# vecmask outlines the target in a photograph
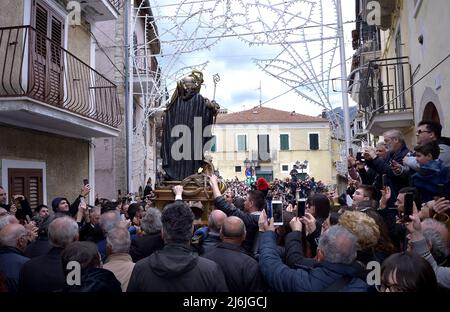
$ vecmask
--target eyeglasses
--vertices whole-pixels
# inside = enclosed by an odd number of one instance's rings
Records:
[[[379,292],[407,292],[408,290],[403,288],[396,284],[386,284],[382,282],[380,285],[375,285],[376,290]]]
[[[423,133],[431,133],[431,131],[426,130],[422,130],[420,129],[416,131],[416,135],[419,135]]]

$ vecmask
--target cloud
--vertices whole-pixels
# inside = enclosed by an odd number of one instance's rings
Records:
[[[304,114],[317,115],[321,113],[323,107],[310,103],[301,97],[288,86],[277,79],[265,73],[255,65],[253,59],[268,59],[276,57],[283,47],[279,45],[249,45],[248,43],[234,37],[223,38],[210,48],[183,55],[182,62],[173,65],[173,67],[179,66],[200,64],[208,61],[208,65],[204,71],[205,84],[202,90],[202,94],[211,99],[214,95],[214,87],[212,76],[217,73],[220,75],[221,79],[217,86],[216,99],[221,106],[228,108],[232,111],[237,111],[250,108],[259,104],[259,86],[261,81],[262,89],[262,103],[269,101],[264,106],[290,111],[294,110]],[[185,25],[186,33],[192,34],[199,25],[204,26],[209,23],[218,23],[208,20],[209,14],[205,14],[199,23],[197,19],[192,19]],[[354,20],[354,1],[343,1],[343,21]],[[353,52],[351,48],[351,31],[354,27],[353,23],[344,25],[344,31],[346,38],[346,57],[349,58]],[[333,107],[342,106],[342,92],[334,92],[330,88],[330,99]],[[331,78],[339,78],[333,82],[336,89],[341,91],[340,79],[341,75],[339,65],[331,71]],[[320,42],[310,44],[311,56],[317,55]],[[326,8],[324,23],[331,23],[335,22],[330,14],[330,10]],[[167,7],[163,8],[165,15],[175,14],[176,6]],[[157,24],[162,34],[164,27],[175,26],[166,20],[166,24]],[[332,61],[334,65],[339,64],[339,51],[337,51]],[[311,28],[310,36],[318,37],[316,28]],[[169,56],[162,65],[168,64],[175,59]],[[153,0],[152,3],[165,4],[165,1]],[[205,29],[201,29],[197,35],[201,36],[205,34]],[[299,49],[300,54],[305,58],[304,49]],[[182,16],[186,12],[182,10],[177,13]],[[279,1],[273,0],[264,2],[280,3]],[[256,0],[249,0],[244,3],[252,3]],[[180,40],[183,35],[178,34],[179,38],[173,37]],[[350,69],[350,60],[346,65]],[[238,3],[238,0],[233,0],[232,3]],[[218,34],[217,30],[213,35]],[[155,15],[158,10],[154,10]],[[296,36],[296,32],[291,36]]]

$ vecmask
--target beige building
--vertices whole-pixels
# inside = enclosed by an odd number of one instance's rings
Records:
[[[448,37],[450,4],[447,0],[386,0],[378,1],[381,6],[381,25],[369,26],[366,22],[368,12],[367,7],[369,0],[356,0],[356,28],[353,32],[353,46],[356,52],[353,58],[352,72],[350,76],[350,92],[363,114],[366,128],[375,139],[385,131],[391,129],[401,129],[405,135],[408,146],[412,147],[416,143],[415,126],[421,119],[430,119],[440,122],[443,126],[443,135],[450,136],[450,129],[444,125],[450,117],[450,108],[448,104],[450,100],[450,41],[442,38]]]
[[[212,147],[212,156],[215,167],[225,179],[232,179],[236,177],[240,180],[245,180],[245,159],[256,161],[256,177],[264,177],[269,180],[276,178],[282,179],[288,177],[290,172],[297,161],[301,163],[307,160],[307,166],[303,171],[316,179],[328,184],[334,181],[334,173],[332,167],[332,159],[330,126],[328,120],[318,117],[302,115],[294,112],[289,112],[262,107],[256,107],[247,111],[218,115],[216,123],[213,128],[213,133],[215,137],[215,143]]]
[[[50,204],[53,197],[64,196],[72,200],[78,195],[84,180],[95,181],[94,158],[94,138],[118,136],[121,118],[116,85],[96,70],[96,52],[91,30],[97,22],[117,19],[122,1],[93,1],[71,2],[59,0],[3,0],[0,15],[0,139],[1,183],[9,195],[22,194],[28,198],[33,208],[42,203]],[[93,189],[90,200],[96,195]]]

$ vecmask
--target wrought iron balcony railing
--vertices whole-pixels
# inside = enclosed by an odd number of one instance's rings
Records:
[[[110,126],[117,127],[121,121],[121,117],[116,85],[107,79],[74,55],[61,47],[59,43],[51,40],[30,26],[0,27],[0,97],[28,97],[67,111],[86,117]]]
[[[385,114],[405,112],[413,110],[413,95],[412,88],[409,88],[412,81],[411,67],[409,61],[409,57],[404,57],[390,58],[370,61],[367,70],[362,78],[359,98],[360,110],[365,112],[366,124],[377,114]]]
[[[124,1],[125,0],[108,0],[111,5],[114,6],[117,11],[118,11],[123,7]]]

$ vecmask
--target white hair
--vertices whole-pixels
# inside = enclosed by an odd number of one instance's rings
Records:
[[[348,264],[352,263],[356,259],[357,253],[357,239],[355,235],[342,226],[338,225],[334,225],[327,230],[320,238],[318,248],[323,252],[325,260],[331,263],[335,263]]]
[[[0,245],[2,246],[15,247],[17,246],[17,240],[21,237],[27,235],[27,231],[24,226],[23,226],[19,224],[7,224],[0,232]],[[12,228],[11,230],[7,228]]]
[[[63,248],[74,241],[78,240],[79,230],[77,222],[69,217],[65,216],[57,218],[51,222],[48,228],[48,235],[49,241],[52,246],[59,247]]]
[[[106,239],[108,245],[111,246],[112,251],[113,255],[115,253],[128,253],[130,248],[131,242],[130,235],[128,231],[125,227],[118,226],[108,231]]]
[[[15,216],[10,214],[6,214],[8,215],[1,216],[0,219],[0,230],[2,230],[6,225],[10,224],[19,223],[19,222]]]

